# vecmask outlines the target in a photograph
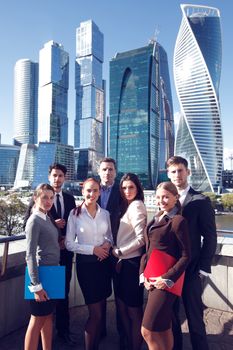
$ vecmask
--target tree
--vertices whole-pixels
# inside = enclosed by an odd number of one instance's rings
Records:
[[[224,207],[224,209],[226,208],[230,210],[232,209],[233,205],[233,194],[223,194],[222,197],[222,203]]]
[[[217,195],[215,193],[211,192],[204,192],[203,194],[208,197],[209,197],[213,208],[215,209],[216,207],[217,199]]]
[[[22,232],[22,226],[23,222],[22,218],[26,210],[26,206],[15,194],[12,194],[7,197],[8,198],[0,199],[0,233],[3,235],[7,235],[9,236]]]

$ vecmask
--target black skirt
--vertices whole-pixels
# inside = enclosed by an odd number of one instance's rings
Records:
[[[77,278],[85,300],[86,305],[97,303],[107,298],[111,295],[112,291],[111,284],[111,270],[110,259],[108,258],[102,261],[97,260],[96,256],[89,255],[85,255],[77,254],[76,263]]]
[[[31,315],[36,316],[46,316],[51,314],[54,312],[56,305],[56,300],[49,300],[42,302],[37,302],[37,301],[33,299],[29,301],[31,302],[30,303]]]
[[[118,272],[115,273],[114,280],[114,286],[115,296],[121,300],[129,307],[139,307],[143,305],[143,296],[144,290],[143,286],[139,285],[139,269],[141,257],[137,257],[126,259],[122,259],[119,263],[121,266],[117,268]]]

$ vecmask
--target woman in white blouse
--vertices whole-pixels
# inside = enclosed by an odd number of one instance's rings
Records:
[[[110,219],[108,211],[101,208],[97,203],[100,193],[100,184],[95,178],[88,178],[83,184],[83,188],[82,193],[85,201],[80,206],[70,213],[67,226],[67,231],[65,244],[67,249],[76,253],[76,266],[77,276],[87,307],[88,305],[89,315],[85,328],[85,350],[91,350],[98,348],[100,334],[102,322],[102,317],[106,299],[111,295],[111,269],[109,255],[109,251],[112,245],[112,237]]]
[[[146,227],[147,217],[146,209],[144,203],[143,189],[137,176],[131,173],[127,173],[122,178],[120,182],[120,190],[123,201],[123,205],[119,228],[117,235],[117,246],[113,248],[112,254],[119,259],[116,265],[116,273],[114,277],[115,291],[115,295],[119,309],[122,322],[127,337],[129,349],[138,350],[141,348],[142,339],[140,331],[143,313],[143,289],[139,283],[139,273],[140,261],[145,243],[144,236],[144,232]]]

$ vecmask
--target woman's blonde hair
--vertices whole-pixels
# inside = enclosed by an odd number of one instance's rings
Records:
[[[181,213],[182,209],[181,204],[179,200],[179,195],[178,191],[176,187],[172,182],[168,181],[167,182],[163,182],[158,185],[156,189],[156,192],[159,189],[163,189],[169,192],[173,195],[177,197],[177,201],[175,206],[177,207],[178,211],[178,213]]]
[[[54,194],[55,192],[52,186],[46,183],[41,183],[43,184],[39,184],[36,188],[33,195],[35,199],[36,198],[37,198],[41,195],[42,191],[47,191],[49,190],[53,192]]]

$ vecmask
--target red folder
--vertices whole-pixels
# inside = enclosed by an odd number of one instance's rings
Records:
[[[161,276],[162,275],[168,271],[171,267],[175,265],[176,261],[176,259],[172,256],[162,251],[155,249],[152,252],[148,261],[145,269],[143,273],[145,278],[150,279]],[[183,272],[182,274],[171,288],[166,288],[164,289],[168,291],[179,296],[181,296],[185,273]]]

